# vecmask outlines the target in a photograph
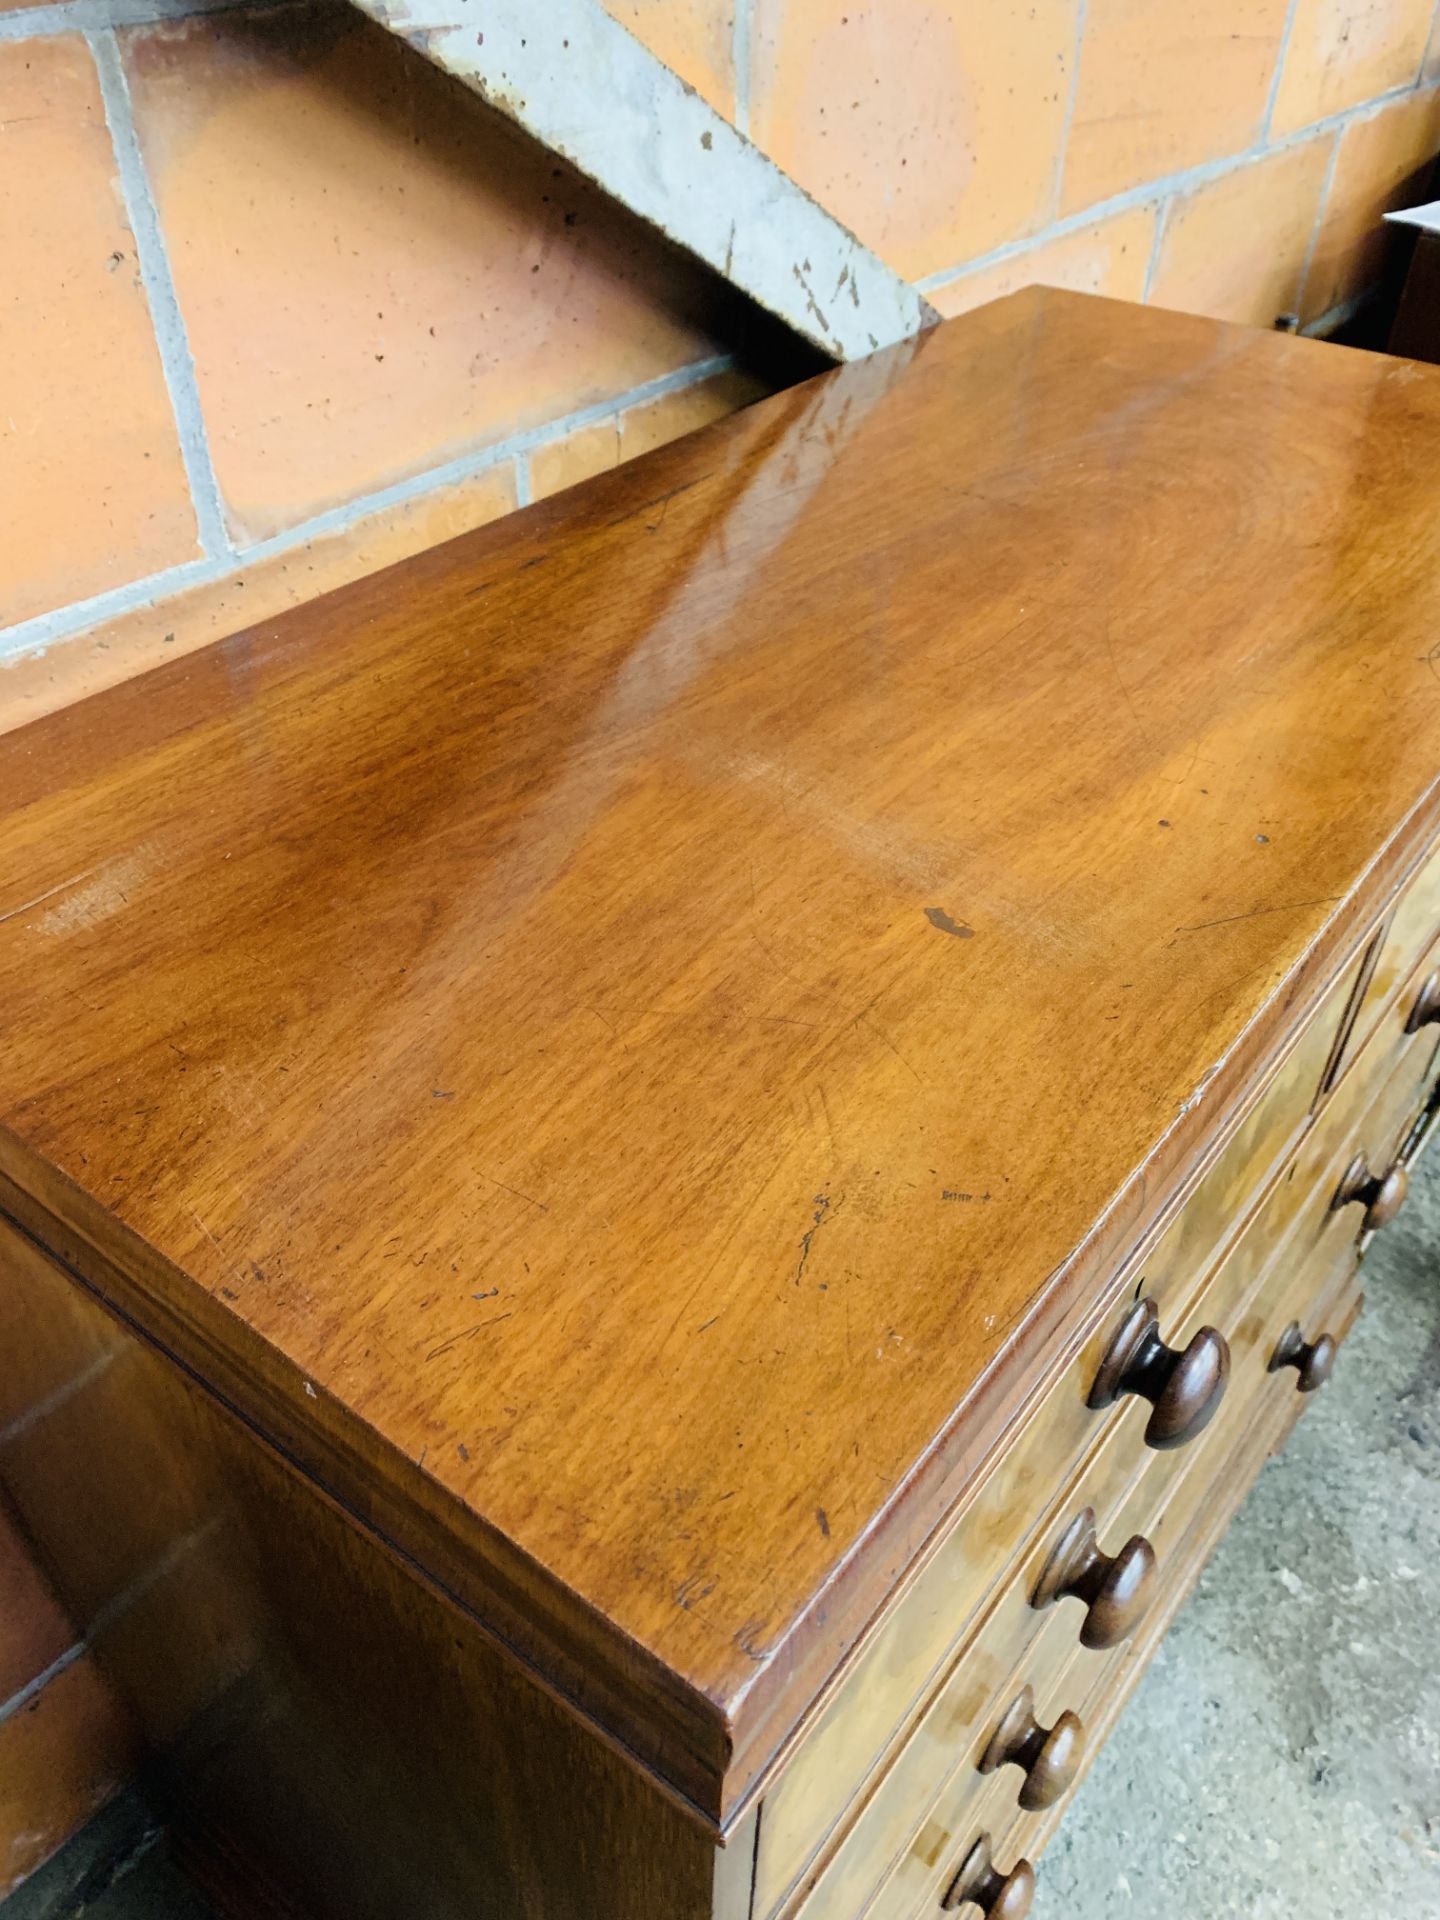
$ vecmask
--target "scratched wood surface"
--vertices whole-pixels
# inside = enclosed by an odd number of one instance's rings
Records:
[[[722,1817],[1013,1415],[1031,1347],[1139,1231],[1252,1063],[1260,1009],[1328,966],[1435,823],[1440,634],[1440,371],[1086,298],[1033,291],[840,371],[523,514],[0,740],[0,1175],[52,1244],[361,1516],[397,1540],[689,1798]]]

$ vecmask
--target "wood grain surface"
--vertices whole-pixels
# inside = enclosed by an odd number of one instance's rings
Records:
[[[1440,719],[1439,370],[1036,289],[781,396],[601,479],[0,740],[0,1164],[6,1205],[371,1526],[384,1532],[710,1817],[725,1818],[1024,1401],[1026,1366],[1112,1271],[1433,830]]]

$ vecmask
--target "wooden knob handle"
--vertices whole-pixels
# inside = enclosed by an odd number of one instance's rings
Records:
[[[1422,984],[1407,1021],[1406,1033],[1413,1033],[1428,1025],[1440,1020],[1440,970],[1429,973]]]
[[[1325,1385],[1331,1376],[1338,1347],[1332,1336],[1323,1333],[1312,1343],[1305,1342],[1299,1322],[1292,1321],[1281,1335],[1268,1364],[1268,1372],[1277,1372],[1292,1366],[1298,1371],[1298,1391],[1304,1394],[1312,1393]]]
[[[1035,1886],[1034,1872],[1028,1861],[1020,1859],[1008,1874],[1001,1874],[994,1865],[989,1833],[981,1833],[942,1897],[941,1907],[948,1912],[971,1902],[992,1920],[1022,1920],[1030,1912]]]
[[[1084,1755],[1085,1737],[1082,1723],[1072,1711],[1063,1711],[1048,1731],[1036,1721],[1033,1689],[1027,1683],[1013,1701],[992,1734],[979,1763],[981,1773],[993,1772],[1008,1764],[1019,1766],[1026,1775],[1019,1794],[1019,1805],[1025,1811],[1040,1811],[1056,1803],[1073,1783]]]
[[[1371,1174],[1363,1151],[1351,1161],[1332,1200],[1332,1211],[1357,1203],[1364,1205],[1363,1231],[1376,1232],[1393,1221],[1403,1205],[1408,1193],[1408,1174],[1403,1164],[1396,1163],[1383,1175]]]
[[[1146,1444],[1165,1451],[1186,1444],[1208,1425],[1223,1399],[1230,1368],[1230,1352],[1224,1337],[1213,1328],[1201,1328],[1182,1351],[1168,1347],[1160,1337],[1158,1311],[1153,1300],[1138,1300],[1128,1311],[1103,1358],[1087,1403],[1096,1410],[1106,1407],[1125,1394],[1135,1394],[1150,1402],[1154,1409],[1145,1431]]]
[[[1113,1558],[1102,1554],[1097,1542],[1094,1511],[1087,1507],[1071,1523],[1047,1560],[1032,1597],[1032,1605],[1040,1610],[1067,1596],[1083,1600],[1087,1610],[1080,1634],[1081,1645],[1095,1650],[1113,1647],[1134,1633],[1149,1606],[1156,1572],[1156,1557],[1150,1544],[1141,1536],[1132,1537]]]

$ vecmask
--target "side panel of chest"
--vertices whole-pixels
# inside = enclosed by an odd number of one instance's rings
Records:
[[[0,1373],[0,1477],[97,1659],[133,1709],[151,1748],[153,1781],[172,1806],[197,1865],[231,1910],[329,1920],[385,1920],[420,1910],[431,1920],[472,1920],[475,1915],[613,1916],[620,1920],[738,1920],[750,1899],[749,1827],[724,1848],[536,1683],[478,1625],[297,1474],[233,1415],[124,1325],[22,1233],[0,1216],[6,1366]]]

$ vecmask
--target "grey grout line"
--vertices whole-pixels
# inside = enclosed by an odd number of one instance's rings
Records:
[[[87,31],[85,36],[95,60],[106,118],[110,129],[126,215],[134,240],[197,520],[201,547],[207,556],[233,558],[218,482],[214,471],[190,347],[134,125],[129,94],[114,28]]]
[[[750,97],[753,54],[754,0],[733,0],[732,34],[731,39],[735,109],[734,123],[738,132],[750,139],[751,102]]]
[[[1440,0],[1435,0],[1435,5],[1432,13],[1431,24],[1414,83],[1417,88],[1424,84],[1426,66],[1432,52],[1437,50],[1437,34],[1440,34]]]
[[[441,487],[474,478],[511,460],[517,461],[517,495],[520,490],[519,462],[524,461],[528,483],[528,455],[535,449],[734,368],[735,356],[720,353],[646,382],[630,390],[355,499],[229,554],[187,563],[0,630],[0,673],[6,664],[80,634],[106,620],[154,605],[186,587],[215,584],[242,573],[248,566],[296,550],[309,541],[337,534],[388,508],[420,500]]]
[[[21,1711],[42,1692],[45,1687],[84,1655],[87,1646],[83,1639],[76,1642],[7,1700],[0,1702],[0,1725]]]
[[[231,569],[229,562],[196,559],[149,575],[0,629],[0,668],[19,654],[41,651],[53,641],[67,639],[109,619],[137,609],[189,587],[203,585],[224,577]]]
[[[934,272],[914,282],[921,293],[929,294],[977,272],[1022,256],[1041,246],[1118,214],[1197,189],[1282,152],[1289,151],[1371,117],[1417,92],[1414,82],[1408,82],[1359,105],[1331,115],[1266,146],[1255,145],[1240,152],[1145,182],[1068,216],[1036,232],[1005,243],[986,254]]]
[[[1141,302],[1148,304],[1151,298],[1171,211],[1177,196],[1172,195],[1163,200],[1157,210],[1151,248],[1142,285]]]
[[[1260,127],[1260,142],[1269,144],[1274,113],[1288,56],[1294,23],[1300,0],[1289,0],[1278,47],[1275,66]]]
[[[521,452],[515,456],[515,487],[517,507],[525,507],[533,504],[533,491],[529,452]]]
[[[245,564],[283,552],[303,541],[342,531],[370,515],[420,498],[437,488],[468,479],[626,411],[689,388],[704,379],[732,369],[736,362],[732,354],[719,354],[644,383],[615,398],[607,399],[396,483],[304,521],[278,535],[245,548],[236,558]]]
[[[273,10],[303,4],[305,0],[58,0],[54,3],[23,8],[0,15],[0,44],[73,32],[96,33],[109,28],[151,24],[240,9],[248,11]]]
[[[7,1447],[47,1419],[104,1374],[113,1365],[119,1354],[119,1348],[112,1347],[99,1354],[79,1372],[32,1406],[14,1418],[0,1433],[0,1450]]]
[[[1298,280],[1295,302],[1296,314],[1303,314],[1310,277],[1327,210],[1333,181],[1336,172],[1343,135],[1338,129],[1332,138],[1332,147],[1319,197],[1311,234]]]
[[[1088,18],[1089,0],[1078,0],[1069,92],[1058,147],[1051,201],[1051,214],[1057,214],[1062,199],[1065,170],[1068,158],[1068,150],[1079,90],[1079,79],[1083,55],[1084,39]]]
[[[217,1517],[204,1522],[190,1532],[171,1542],[148,1567],[97,1610],[85,1634],[40,1673],[8,1699],[0,1703],[0,1725],[27,1706],[47,1685],[88,1653],[108,1628],[121,1618],[174,1567],[207,1538],[217,1531],[221,1523]]]
[[[1370,305],[1377,297],[1377,287],[1371,286],[1341,301],[1302,326],[1299,331],[1303,337],[1325,337],[1346,323]]]

